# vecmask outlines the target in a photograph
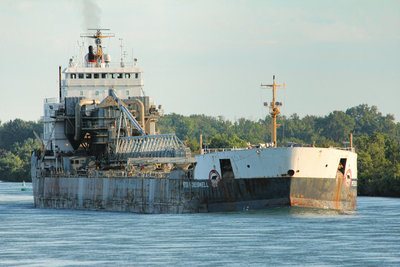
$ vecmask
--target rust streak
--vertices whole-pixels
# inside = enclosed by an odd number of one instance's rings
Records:
[[[339,210],[341,205],[340,204],[341,197],[343,184],[344,178],[343,174],[339,171],[337,171],[335,179],[335,186],[334,191],[333,198],[335,209]]]

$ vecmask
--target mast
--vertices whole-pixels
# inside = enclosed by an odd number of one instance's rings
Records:
[[[90,54],[91,52],[94,56],[94,62],[100,63],[103,62],[104,58],[103,57],[104,55],[103,50],[101,45],[102,43],[102,39],[111,37],[115,37],[115,34],[111,33],[105,34],[102,33],[102,31],[107,31],[110,29],[87,29],[91,31],[96,31],[96,33],[87,33],[81,34],[81,37],[83,37],[95,39],[96,49],[96,53],[93,53],[93,51],[91,51],[91,45],[89,48]]]
[[[61,66],[59,66],[59,103],[61,103],[62,99],[62,93],[61,78],[62,78],[61,75]]]
[[[272,116],[273,121],[271,129],[271,141],[274,145],[275,149],[277,146],[277,130],[276,130],[279,125],[276,122],[277,117],[280,113],[279,107],[282,106],[282,102],[276,102],[276,88],[283,86],[285,86],[285,83],[281,84],[276,84],[275,81],[275,75],[273,75],[273,84],[271,85],[266,85],[261,83],[261,87],[271,87],[273,92],[273,99],[270,105],[268,105],[268,101],[264,103],[264,106],[269,106],[270,111],[270,115]]]

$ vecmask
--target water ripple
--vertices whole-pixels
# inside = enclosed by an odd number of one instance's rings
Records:
[[[304,208],[276,208],[268,210],[227,213],[168,215],[148,215],[124,213],[41,209],[33,209],[31,191],[20,191],[20,184],[0,183],[0,266],[209,266],[336,266],[400,266],[400,199],[362,197],[358,197],[358,210],[348,214],[333,211]]]

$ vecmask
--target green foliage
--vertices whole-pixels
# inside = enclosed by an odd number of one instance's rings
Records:
[[[30,181],[30,159],[32,151],[41,147],[38,141],[31,138],[28,138],[22,143],[17,142],[12,145],[11,151],[2,150],[0,153],[0,179],[10,181],[20,181],[24,180],[26,181]]]
[[[230,132],[233,130],[231,128],[232,124],[231,122],[204,115],[191,115],[187,117],[173,113],[160,118],[158,125],[160,132],[165,133],[169,133],[174,132],[180,139],[184,140],[185,136],[194,137],[198,139],[201,133],[202,134],[207,137],[211,137],[218,133],[225,132]]]
[[[195,152],[196,153],[198,152],[200,148],[200,144],[199,143],[194,136],[190,137],[186,136],[185,138],[185,142],[188,147],[190,148],[191,152]]]
[[[43,126],[39,123],[17,119],[0,125],[0,180],[13,181],[23,181],[21,180],[30,181],[30,161],[31,153],[34,149],[38,149],[40,146],[39,142],[34,138],[33,130],[41,134]]]
[[[24,121],[20,119],[16,119],[5,123],[0,126],[0,148],[7,149],[5,150],[10,150],[12,146],[16,141],[21,143],[28,138],[35,138],[33,131],[34,129],[37,133],[41,133],[43,128],[42,124],[30,121]]]
[[[387,134],[375,133],[376,134],[362,136],[355,139],[356,146],[358,150],[358,190],[360,195],[375,195],[400,197],[400,145],[394,138]]]
[[[317,125],[320,129],[322,137],[323,136],[334,141],[339,142],[347,140],[349,137],[350,133],[352,133],[355,125],[354,119],[349,115],[341,111],[334,111],[324,118],[318,120]]]
[[[15,181],[19,180],[20,177],[23,177],[24,173],[23,164],[22,160],[17,156],[10,152],[6,152],[6,153],[0,156],[0,178],[1,180],[10,181]]]
[[[346,111],[346,114],[350,115],[355,120],[356,124],[354,128],[354,135],[369,135],[377,132],[381,132],[383,127],[384,126],[380,123],[384,120],[381,113],[378,111],[376,106],[369,107],[368,105],[364,104],[351,108]]]
[[[270,138],[270,126],[266,124],[262,121],[256,122],[242,118],[241,118],[232,125],[232,129],[229,133],[232,137],[234,133],[240,139],[246,140],[243,142],[247,145],[246,141],[254,144],[258,143],[262,143],[269,142]],[[239,147],[241,146],[236,146]]]
[[[211,148],[243,148],[247,147],[247,142],[239,138],[236,134],[232,134],[228,136],[229,135],[224,133],[222,134],[217,134],[211,138],[209,146]]]
[[[278,130],[281,134],[283,142],[284,143],[288,141],[293,141],[299,143],[303,143],[312,144],[316,139],[319,134],[317,131],[315,124],[316,124],[317,117],[313,116],[307,116],[302,119],[295,113],[288,118],[285,116],[281,116],[277,122],[282,125]]]
[[[40,144],[38,140],[36,139],[28,138],[22,143],[17,142],[13,144],[11,151],[12,153],[21,159],[23,172],[22,173],[21,172],[19,177],[23,177],[26,180],[30,180],[30,163],[32,151],[40,149]]]

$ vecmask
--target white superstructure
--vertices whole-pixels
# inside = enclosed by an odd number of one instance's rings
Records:
[[[58,98],[46,98],[44,101],[44,115],[42,119],[44,126],[43,141],[47,149],[51,150],[55,152],[62,151],[64,152],[73,151],[71,144],[65,136],[64,131],[64,122],[55,120],[57,111],[66,109],[64,99],[74,97],[93,100],[100,102],[108,96],[109,89],[113,88],[118,96],[125,99],[132,97],[144,97],[142,73],[144,72],[138,65],[136,57],[132,62],[124,62],[121,56],[121,62],[111,62],[111,56],[103,51],[101,44],[102,38],[114,37],[114,34],[103,34],[101,29],[97,29],[95,33],[82,34],[81,37],[87,37],[95,40],[95,49],[91,44],[88,48],[88,53],[81,59],[77,61],[72,57],[69,61],[68,66],[61,71],[60,66],[60,75],[59,94]],[[149,105],[154,105],[153,99],[149,98]]]
[[[72,62],[68,67],[63,70],[64,78],[61,84],[61,101],[66,97],[82,97],[90,99],[102,100],[108,96],[108,89],[114,88],[119,96],[125,98],[143,95],[143,88],[142,69],[137,66],[137,62],[136,61],[130,65],[125,65],[117,67],[112,67],[108,64],[102,63],[97,65],[95,64],[88,64],[85,66],[79,66]]]
[[[81,97],[89,99],[102,100],[108,96],[108,89],[113,88],[119,97],[124,98],[143,95],[143,90],[142,69],[138,67],[136,58],[130,63],[124,62],[121,54],[121,62],[117,63],[111,62],[111,55],[104,52],[102,45],[102,39],[112,37],[114,37],[114,34],[105,34],[101,32],[109,29],[96,29],[96,33],[88,33],[80,35],[83,37],[94,39],[96,47],[89,45],[87,54],[77,62],[72,57],[69,61],[68,67],[63,70],[64,78],[61,84],[61,90],[60,103],[66,97]]]

